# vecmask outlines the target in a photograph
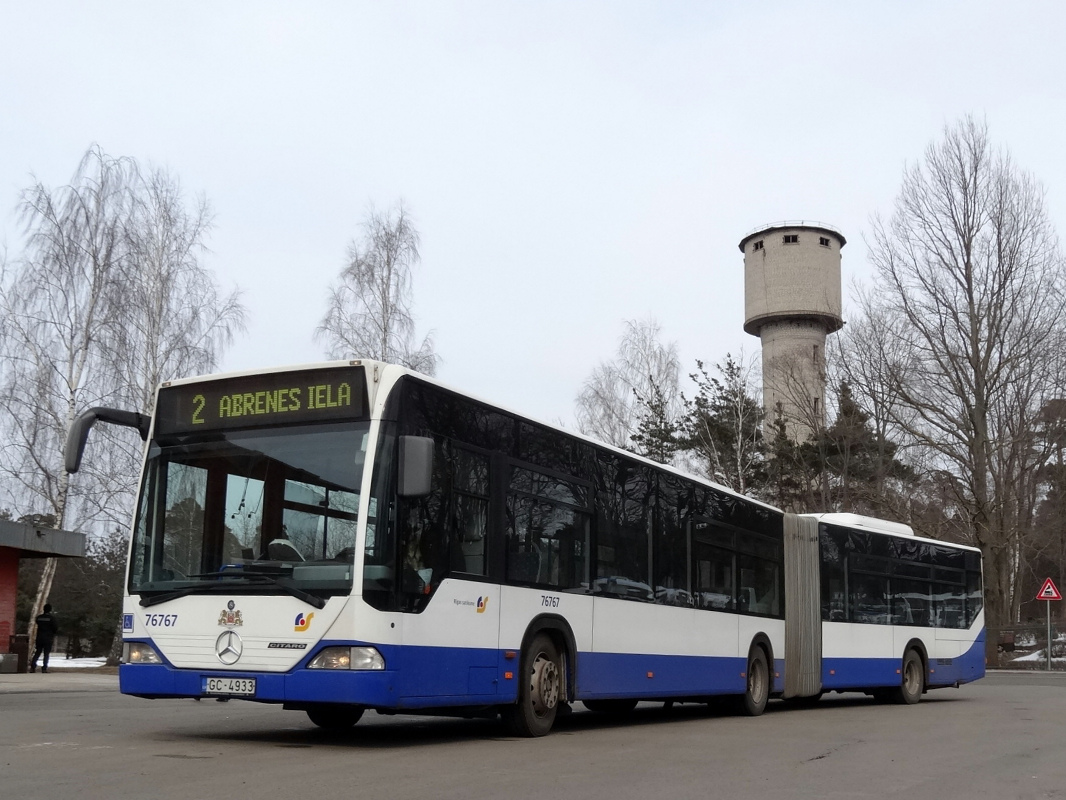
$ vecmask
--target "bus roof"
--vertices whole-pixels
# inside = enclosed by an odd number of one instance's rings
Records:
[[[910,526],[902,523],[851,513],[816,513],[802,515],[816,518],[821,522],[848,527],[871,530],[905,536],[915,536],[914,531]]]
[[[923,541],[979,552],[980,549],[972,546],[917,536],[909,525],[879,518],[850,513],[812,513],[799,515],[805,517],[815,519],[822,523],[863,530],[874,531],[891,535],[912,538]]]

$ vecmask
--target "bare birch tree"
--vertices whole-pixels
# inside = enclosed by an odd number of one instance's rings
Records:
[[[880,308],[878,300],[860,289],[858,295],[859,304],[867,313],[850,323],[827,343],[827,363],[830,368],[831,381],[835,384],[846,382],[854,391],[856,401],[870,418],[870,423],[877,437],[883,441],[900,438],[903,430],[893,422],[900,417],[911,420],[915,414],[899,402],[898,393],[890,377],[900,371],[900,359],[907,356],[891,351],[890,347],[901,339],[898,331],[893,331],[891,327],[903,325],[903,321]]]
[[[1064,265],[1039,182],[1016,167],[1007,152],[992,148],[985,125],[968,117],[945,131],[943,140],[929,146],[921,163],[907,169],[891,222],[875,219],[872,258],[876,271],[876,288],[863,309],[871,319],[879,308],[896,321],[882,330],[895,357],[887,369],[888,389],[899,403],[890,407],[894,423],[930,452],[957,478],[958,503],[968,517],[973,540],[985,555],[986,607],[991,627],[1009,621],[1019,533],[1032,524],[1035,476],[1046,456],[1035,439],[1040,411],[1061,385],[1064,336]]]
[[[123,387],[129,392],[128,403],[141,412],[151,414],[156,387],[165,379],[205,373],[216,368],[221,353],[231,344],[236,333],[244,330],[245,314],[237,289],[224,295],[202,259],[206,251],[204,240],[213,226],[209,203],[201,196],[188,205],[178,178],[158,167],[143,176],[127,234],[129,252],[120,289],[129,317],[122,346]]]
[[[102,426],[90,442],[91,454],[74,483],[63,468],[63,446],[76,414],[93,405],[119,405],[150,413],[156,385],[165,378],[214,368],[219,354],[244,321],[236,293],[221,298],[212,277],[199,260],[211,216],[204,200],[188,211],[177,181],[161,170],[144,177],[132,159],[113,159],[94,146],[87,152],[69,185],[53,191],[39,183],[24,192],[20,208],[29,238],[22,260],[0,280],[0,302],[5,322],[0,333],[0,388],[6,413],[0,419],[4,434],[0,465],[21,504],[50,515],[59,527],[127,527],[141,454],[140,441],[125,431]],[[55,572],[55,560],[46,561],[30,625],[47,599]]]
[[[136,174],[135,164],[127,159],[111,159],[95,146],[86,153],[69,185],[53,191],[39,182],[23,192],[20,211],[28,233],[28,246],[22,259],[0,284],[0,307],[4,318],[0,388],[4,410],[0,465],[23,503],[37,512],[51,515],[60,528],[67,526],[74,506],[80,500],[79,517],[94,517],[108,502],[100,490],[106,470],[96,458],[77,489],[63,468],[63,446],[74,416],[86,407],[106,403],[116,396],[113,352],[124,310],[112,291],[125,257],[125,238]],[[48,598],[57,560],[46,559],[31,617],[31,642],[34,621]]]
[[[158,167],[140,175],[126,232],[127,254],[114,289],[125,312],[114,353],[120,357],[114,363],[123,405],[149,415],[154,409],[156,387],[166,379],[205,373],[217,369],[219,358],[245,324],[245,312],[236,289],[224,295],[202,259],[206,251],[204,240],[211,229],[211,210],[203,196],[187,204],[179,179]],[[116,525],[124,530],[130,515],[143,453],[140,440],[125,431],[106,431],[112,438],[109,496],[122,499],[112,505],[117,513]],[[117,664],[121,646],[121,620],[109,660]]]
[[[400,364],[428,375],[434,375],[440,359],[435,352],[431,333],[416,346],[415,321],[412,311],[412,274],[420,259],[420,238],[409,213],[402,202],[393,210],[383,213],[371,208],[363,225],[363,237],[349,245],[347,266],[330,290],[327,312],[316,331],[316,337],[326,342],[328,358],[369,358]]]
[[[656,320],[650,318],[642,321],[628,320],[624,322],[624,330],[614,359],[600,363],[585,382],[575,402],[578,428],[581,432],[621,448],[630,448],[633,435],[638,432],[641,416],[641,398],[662,397],[662,416],[669,421],[677,420],[681,417],[680,366],[676,342],[661,343],[661,327]]]

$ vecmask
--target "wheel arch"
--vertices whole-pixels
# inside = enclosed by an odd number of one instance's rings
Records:
[[[549,614],[542,614],[533,618],[528,625],[522,639],[519,659],[525,653],[533,640],[539,633],[546,633],[551,636],[564,659],[564,673],[566,677],[566,700],[570,702],[576,695],[577,677],[577,651],[576,640],[571,627],[567,620],[559,615]]]

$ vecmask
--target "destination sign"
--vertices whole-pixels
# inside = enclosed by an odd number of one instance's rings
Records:
[[[162,436],[228,429],[337,420],[366,419],[368,403],[364,369],[359,367],[262,374],[165,387],[160,390],[157,407],[156,434]]]

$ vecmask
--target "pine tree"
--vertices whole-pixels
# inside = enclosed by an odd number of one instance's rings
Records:
[[[633,448],[638,454],[663,464],[673,464],[679,452],[683,449],[685,444],[682,433],[682,423],[670,414],[670,404],[660,386],[653,382],[649,382],[649,396],[644,397],[635,391],[639,413],[637,430],[631,437]]]
[[[841,382],[837,400],[838,411],[835,420],[823,433],[818,448],[825,461],[820,466],[824,476],[823,485],[829,487],[822,499],[826,509],[890,517],[897,516],[892,512],[903,505],[898,489],[894,489],[892,482],[914,483],[916,477],[912,470],[896,458],[897,448],[895,443],[877,435],[870,424],[870,417],[857,402],[848,382]]]

